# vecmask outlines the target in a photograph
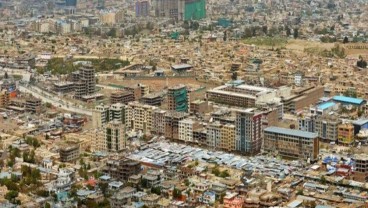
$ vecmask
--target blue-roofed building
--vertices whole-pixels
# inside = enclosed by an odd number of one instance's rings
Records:
[[[359,133],[360,130],[364,129],[368,129],[368,118],[361,118],[359,119],[352,122],[352,123],[354,127],[354,133],[355,135]]]
[[[330,112],[334,110],[337,110],[338,106],[335,102],[330,101],[328,102],[321,103],[319,104],[314,107],[310,108],[310,110],[312,114],[323,115]]]
[[[362,99],[358,98],[349,97],[343,96],[334,96],[333,99],[333,101],[340,103],[343,105],[352,105],[358,107],[360,107],[366,103],[366,101]]]
[[[276,127],[271,126],[264,129],[264,150],[271,152],[278,152],[279,155],[286,158],[295,159],[302,159],[306,160],[309,159],[312,161],[316,161],[319,153],[319,145],[318,134],[316,133],[291,129]]]

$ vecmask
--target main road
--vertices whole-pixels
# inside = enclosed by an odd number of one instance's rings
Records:
[[[75,106],[73,106],[73,104],[59,99],[55,99],[55,96],[42,90],[37,87],[31,86],[33,87],[27,86],[27,87],[20,85],[19,84],[18,88],[21,92],[26,93],[32,94],[35,97],[42,100],[43,102],[50,103],[55,106],[64,110],[72,112],[89,116],[92,116],[92,111],[88,109],[82,108]]]

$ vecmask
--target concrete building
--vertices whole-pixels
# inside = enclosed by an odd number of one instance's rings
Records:
[[[284,128],[274,127],[267,127],[264,131],[264,150],[271,152],[277,152],[281,156],[286,158],[299,159],[315,161],[318,159],[319,149],[319,145],[318,134],[314,133],[297,130],[293,130]]]
[[[153,112],[158,108],[156,107],[142,104],[136,101],[134,102],[130,102],[127,106],[126,110],[127,128],[136,130],[140,130],[145,133],[148,132],[152,131],[152,118]]]
[[[130,176],[138,174],[141,170],[141,166],[139,162],[124,158],[122,159],[111,159],[106,162],[106,165],[103,170],[104,173],[107,174],[113,178],[122,181],[126,181],[128,180]]]
[[[193,129],[195,129],[199,124],[195,120],[188,118],[179,121],[179,140],[185,142],[193,142]]]
[[[0,93],[0,108],[5,108],[9,105],[10,101],[9,102],[10,96],[7,90],[2,90]]]
[[[165,125],[166,127],[165,119],[166,111],[160,109],[156,109],[153,111],[152,118],[152,127],[151,132],[158,135],[164,135],[165,133]]]
[[[94,110],[92,112],[92,124],[94,129],[100,128],[110,120],[109,117],[109,107],[102,104],[97,106],[96,106]]]
[[[320,98],[323,97],[324,93],[324,87],[322,86],[319,86],[315,87],[306,87],[294,90],[292,95],[283,98],[282,101],[284,105],[284,110],[287,112],[296,113],[296,112],[301,110],[304,108],[314,104],[319,101]]]
[[[140,99],[140,103],[141,102],[148,105],[160,107],[164,99],[164,93],[160,92],[156,93],[153,93],[145,95]]]
[[[168,90],[167,98],[168,104],[168,110],[172,110],[182,112],[188,112],[188,93],[187,89],[185,85],[176,85],[178,86],[170,87]]]
[[[31,97],[27,97],[29,98],[26,98],[25,109],[26,111],[34,113],[40,113],[41,111],[42,104],[40,99],[35,98]]]
[[[121,103],[114,103],[116,104],[112,104],[108,110],[109,117],[108,118],[109,121],[118,121],[119,123],[126,124],[127,120],[126,119],[127,106]]]
[[[125,129],[125,125],[120,122],[116,120],[114,120],[109,122],[101,128],[103,130],[98,132],[94,142],[93,145],[95,145],[94,149],[98,151],[109,152],[119,152],[124,149],[126,148]]]
[[[233,106],[246,107],[244,108],[254,107],[258,104],[271,103],[269,102],[276,103],[281,101],[280,97],[283,93],[287,93],[287,89],[273,89],[242,84],[242,82],[238,83],[231,83],[217,87],[213,89],[207,91],[206,95],[208,100],[214,102]]]
[[[78,144],[66,144],[61,147],[60,147],[59,151],[60,159],[61,162],[70,162],[74,161],[78,159],[80,154],[80,145]]]
[[[134,93],[126,91],[115,91],[117,92],[113,92],[110,96],[110,103],[113,104],[117,103],[128,104],[129,102],[133,102],[135,100]]]
[[[316,121],[315,122],[315,130],[318,134],[318,136],[323,140],[321,141],[330,142],[336,142],[338,139],[338,125],[341,124],[341,120],[336,116],[332,115],[325,115],[323,116],[317,117]]]
[[[179,138],[179,121],[180,121],[188,117],[188,114],[184,112],[168,111],[165,115],[165,136],[167,139],[178,140]]]
[[[145,17],[149,16],[150,6],[150,4],[148,0],[136,0],[135,7],[136,18],[137,17]]]
[[[235,141],[236,135],[236,130],[235,125],[229,124],[224,124],[226,125],[222,125],[221,131],[221,135],[220,148],[226,151],[235,151],[236,149],[236,139]]]
[[[55,92],[63,94],[69,93],[74,91],[74,83],[72,82],[56,82],[53,84],[54,90]]]
[[[262,113],[255,112],[255,109],[250,108],[245,110],[238,110],[234,113],[236,113],[235,128],[236,126],[236,150],[244,154],[255,154],[259,152],[261,148],[262,144],[261,130],[262,126]]]
[[[346,124],[342,124],[338,125],[338,142],[339,144],[348,145],[352,144],[354,141],[354,128],[353,124],[349,123],[344,123]]]
[[[215,122],[207,124],[206,131],[207,129],[207,146],[211,148],[220,148],[220,145],[222,137],[221,133],[222,133],[221,129],[222,127],[221,123],[217,122]]]
[[[184,16],[184,10],[185,4],[184,6],[185,1],[183,0],[156,0],[155,3],[155,16],[158,17],[173,18],[177,20],[183,20]]]
[[[310,114],[308,115],[302,115],[298,117],[298,129],[302,131],[312,132],[316,132],[316,122],[317,116],[315,115]]]
[[[212,105],[211,107],[208,103],[208,101],[200,100],[196,100],[191,102],[190,101],[190,105],[189,112],[195,114],[203,114],[208,113],[212,111]]]
[[[355,156],[354,154],[355,168],[354,174],[353,176],[353,180],[355,180],[365,182],[368,180],[368,155],[366,154],[356,154]]]
[[[111,195],[110,202],[111,208],[120,208],[126,205],[130,204],[133,198],[135,193],[137,192],[136,188],[135,188],[128,186],[129,187],[125,187],[121,190],[116,193],[112,196]]]
[[[84,96],[93,95],[95,92],[96,79],[95,78],[95,71],[92,65],[86,65],[82,67],[79,70],[78,82],[76,83],[75,84],[75,98],[78,99],[82,99],[83,97]]]

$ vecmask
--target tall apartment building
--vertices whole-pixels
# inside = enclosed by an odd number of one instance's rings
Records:
[[[156,0],[155,3],[155,16],[158,17],[173,18],[177,20],[183,20],[184,14],[184,0]]]
[[[135,4],[135,9],[136,17],[145,17],[149,16],[150,4],[148,0],[137,0]]]
[[[179,86],[170,87],[168,90],[167,98],[168,102],[168,109],[180,112],[188,112],[188,93],[187,89],[185,85],[177,85]]]
[[[179,138],[179,121],[180,121],[188,117],[188,114],[184,112],[168,111],[165,115],[165,136],[167,139],[178,140]]]
[[[10,100],[9,102],[10,97],[8,91],[6,90],[2,90],[0,93],[0,108],[6,108],[9,104]]]
[[[308,115],[303,115],[299,117],[298,118],[298,129],[302,131],[315,132],[316,132],[316,122],[317,116],[315,115],[310,114]]]
[[[127,106],[121,103],[114,103],[116,104],[112,104],[109,109],[109,121],[118,121],[119,123],[126,124],[126,110]]]
[[[103,170],[104,173],[110,175],[111,177],[120,181],[127,181],[130,176],[138,174],[141,170],[141,166],[140,163],[129,159],[111,159],[106,162],[106,165]]]
[[[95,87],[96,83],[95,76],[95,71],[92,65],[85,65],[79,69],[79,80],[76,84],[75,82],[75,98],[80,99],[84,96],[91,95],[95,93]]]
[[[215,121],[215,122],[207,124],[206,128],[207,136],[207,143],[208,147],[221,149],[222,150],[231,151],[235,151],[236,150],[235,129],[235,125],[229,124],[223,124],[218,121]]]
[[[216,148],[220,147],[221,140],[222,136],[221,134],[222,132],[221,130],[222,126],[220,122],[212,122],[214,123],[209,123],[206,128],[207,130],[207,146],[211,148]]]
[[[193,135],[193,130],[197,128],[199,125],[199,123],[192,119],[189,118],[179,121],[179,140],[185,142],[194,142]]]
[[[126,124],[128,129],[140,130],[143,132],[150,132],[152,129],[152,118],[153,112],[158,108],[156,107],[142,104],[136,101],[135,102],[131,102],[127,105],[126,112],[126,118],[128,122]]]
[[[156,17],[160,17],[173,18],[180,21],[185,20],[198,20],[206,17],[206,0],[156,0],[155,3],[155,13]]]
[[[92,112],[92,120],[93,128],[95,129],[100,128],[108,122],[110,121],[109,116],[109,107],[102,104],[97,106],[96,106],[94,110]]]
[[[354,128],[353,124],[349,123],[344,123],[346,124],[342,124],[338,125],[338,140],[339,144],[348,145],[352,144],[354,141]]]
[[[255,154],[259,152],[261,148],[262,144],[261,130],[262,128],[262,113],[255,112],[255,109],[250,108],[245,110],[238,110],[234,113],[236,113],[236,119],[235,123],[236,129],[236,150],[242,153],[249,154]]]
[[[310,159],[311,161],[315,161],[318,159],[319,149],[319,145],[318,134],[304,131],[287,129],[286,128],[272,127],[267,127],[264,131],[264,150],[271,152],[276,152],[283,157],[295,159],[301,159],[305,160]]]
[[[166,111],[160,109],[156,109],[153,111],[152,118],[152,127],[151,132],[158,135],[164,135],[165,133],[165,119]]]
[[[92,118],[93,128],[101,128],[101,127],[109,122],[114,120],[124,124],[126,123],[126,106],[120,103],[116,103],[109,106],[103,105],[103,104],[96,106],[96,107],[92,112]]]
[[[226,125],[222,125],[221,132],[221,137],[220,148],[227,151],[235,151],[236,149],[236,141],[235,139],[236,131],[235,125],[229,124],[224,124]]]
[[[337,117],[333,115],[325,115],[318,117],[316,120],[315,127],[316,131],[321,139],[324,141],[329,142],[336,142],[338,138],[338,125],[341,124],[341,120]]]
[[[94,143],[93,142],[94,148],[92,148],[96,151],[111,152],[119,152],[124,149],[126,148],[125,130],[125,126],[121,122],[114,120],[107,123],[107,124],[102,127],[102,131],[98,131],[96,135]]]

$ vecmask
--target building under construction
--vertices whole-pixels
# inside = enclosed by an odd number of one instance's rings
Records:
[[[111,94],[110,99],[111,104],[120,103],[127,104],[135,100],[135,97],[133,92],[125,91],[116,91]]]
[[[95,78],[95,71],[92,65],[86,65],[82,67],[81,67],[79,71],[79,80],[76,84],[75,82],[75,98],[78,99],[82,99],[82,97],[87,95],[91,95],[95,93],[95,87],[96,83]]]
[[[167,98],[168,102],[168,109],[171,110],[181,112],[188,112],[188,93],[187,89],[185,85],[177,85],[179,86],[170,87],[168,90]]]

